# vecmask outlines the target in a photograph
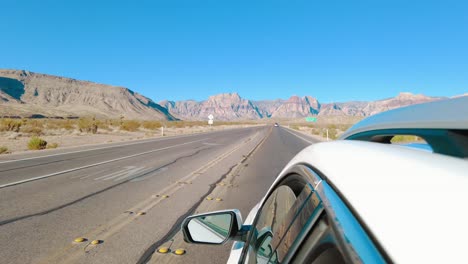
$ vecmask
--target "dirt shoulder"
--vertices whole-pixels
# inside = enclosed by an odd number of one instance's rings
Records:
[[[161,129],[153,130],[148,130],[144,129],[137,131],[103,130],[96,133],[89,133],[61,129],[57,130],[43,130],[39,136],[32,133],[16,132],[8,131],[0,132],[0,147],[4,147],[8,150],[2,155],[6,155],[14,153],[22,153],[34,151],[48,151],[48,149],[40,150],[28,150],[28,143],[32,137],[37,136],[46,141],[48,146],[53,146],[56,144],[58,149],[62,149],[83,146],[87,146],[110,143],[120,142],[163,137],[163,132]],[[212,127],[204,126],[173,128],[164,128],[164,137],[189,134],[199,133],[244,127],[249,125],[224,125]]]

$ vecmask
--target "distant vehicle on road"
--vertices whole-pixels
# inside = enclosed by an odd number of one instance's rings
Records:
[[[277,127],[280,125],[277,123],[275,123],[274,126]]]
[[[465,209],[468,195],[468,97],[464,97],[401,108],[376,115],[362,121],[343,134],[340,140],[315,144],[303,150],[284,168],[262,200],[253,208],[244,223],[238,210],[225,210],[187,217],[182,225],[185,241],[190,243],[219,244],[234,241],[228,263],[438,263],[467,263],[466,246],[468,215]],[[412,135],[424,139],[431,151],[422,151],[418,148],[390,144],[392,138],[399,135]]]

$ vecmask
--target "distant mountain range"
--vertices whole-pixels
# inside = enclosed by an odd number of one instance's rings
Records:
[[[316,115],[321,116],[368,116],[384,111],[404,106],[437,100],[446,99],[446,97],[433,97],[408,93],[401,93],[395,97],[376,101],[359,101],[336,103],[321,103],[315,98],[311,96],[292,96],[288,99],[254,101],[242,98],[236,93],[227,93],[210,96],[207,100],[201,101],[187,100],[174,102],[166,100],[156,103],[144,96],[126,88],[100,84],[61,77],[35,73],[22,70],[0,70],[0,116],[7,116],[26,117],[30,116],[65,117],[95,116],[99,118],[113,118],[171,120],[206,120],[210,114],[214,115],[216,120],[253,120],[265,118],[299,118]]]
[[[311,96],[291,96],[288,100],[280,99],[275,100],[253,101],[241,98],[237,93],[229,93],[210,96],[207,100],[199,102],[192,100],[179,101],[175,102],[166,100],[158,103],[168,109],[169,113],[180,119],[195,120],[205,120],[209,114],[213,114],[217,120],[223,120],[250,119],[273,118],[283,119],[294,118],[301,118],[311,116],[369,116],[384,111],[404,106],[438,100],[447,99],[446,97],[431,97],[423,95],[416,95],[409,93],[401,93],[395,97],[381,100],[365,102],[366,101],[357,101],[337,103],[321,103],[315,98]]]

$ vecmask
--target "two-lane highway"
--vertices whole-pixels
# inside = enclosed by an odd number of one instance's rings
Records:
[[[223,196],[223,201],[211,204],[213,208],[237,207],[245,214],[260,199],[283,166],[301,149],[311,142],[287,129],[267,127],[237,129],[184,136],[81,148],[44,153],[5,156],[9,160],[0,160],[0,259],[6,263],[133,263],[150,261],[154,247],[175,235],[176,225],[183,217],[202,205],[204,197],[214,191],[214,184],[234,170],[240,174],[238,186],[219,194]],[[175,260],[182,263],[184,257],[198,257],[193,251]],[[245,160],[248,155],[248,167],[238,170],[240,161]],[[227,258],[225,249],[217,261],[224,262]],[[78,237],[86,238],[84,242],[73,242]],[[211,254],[199,256],[201,262]],[[90,244],[94,240],[100,240],[99,245]]]

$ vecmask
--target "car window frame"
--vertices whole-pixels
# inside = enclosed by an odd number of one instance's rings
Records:
[[[294,166],[294,171],[301,171],[302,175],[308,178],[316,184],[314,191],[319,195],[324,207],[324,212],[327,216],[330,222],[331,227],[336,237],[337,244],[347,262],[354,263],[392,263],[391,258],[387,255],[378,241],[356,212],[351,205],[335,186],[332,181],[319,170],[310,164],[305,163],[301,163]]]

